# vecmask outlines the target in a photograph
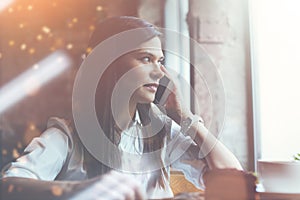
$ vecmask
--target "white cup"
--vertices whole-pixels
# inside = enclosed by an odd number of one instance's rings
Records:
[[[258,174],[259,180],[262,184],[266,192],[287,193],[300,193],[300,162],[288,161],[273,161],[259,160],[258,163]]]

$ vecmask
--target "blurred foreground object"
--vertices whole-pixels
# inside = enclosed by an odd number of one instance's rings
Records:
[[[142,200],[146,199],[146,194],[140,187],[140,183],[132,179],[132,177],[115,171],[110,171],[110,172],[102,176],[95,177],[95,178],[82,181],[41,181],[33,179],[16,177],[8,177],[1,179],[0,185],[1,189],[1,193],[0,195],[1,199],[10,200],[92,200],[96,199],[115,200]]]
[[[253,174],[233,169],[217,169],[207,172],[204,177],[205,187],[206,185],[205,194],[205,200],[255,200],[256,184],[256,178]]]

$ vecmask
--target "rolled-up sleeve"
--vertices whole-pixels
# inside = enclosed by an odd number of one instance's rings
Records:
[[[197,188],[204,189],[203,175],[208,168],[208,167],[204,159],[199,156],[200,149],[192,139],[188,136],[184,136],[180,131],[180,126],[173,121],[171,128],[171,134],[170,141],[168,144],[168,153],[170,157],[174,160],[171,164],[172,168],[181,171],[185,175],[186,179],[193,183]]]
[[[10,166],[3,170],[3,177],[16,177],[31,178],[43,180],[54,180],[60,171],[67,157],[68,151],[68,136],[59,129],[52,127],[43,132],[40,137],[34,138],[24,151],[24,155],[18,158],[16,162],[12,162]]]

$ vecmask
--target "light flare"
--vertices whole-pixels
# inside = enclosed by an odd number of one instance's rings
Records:
[[[14,2],[14,0],[1,0],[0,3],[0,13],[2,11]]]
[[[38,89],[51,80],[59,75],[70,67],[72,62],[68,55],[62,51],[56,51],[47,57],[31,67],[26,71],[5,85],[0,89],[0,114],[27,96],[34,94]]]

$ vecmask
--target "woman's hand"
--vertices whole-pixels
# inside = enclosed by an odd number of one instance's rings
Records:
[[[125,174],[120,173],[115,171],[112,171],[104,175],[99,178],[93,179],[93,183],[89,186],[85,186],[85,188],[74,195],[69,200],[79,200],[83,199],[90,200],[102,199],[113,200],[134,200],[138,199],[141,200],[146,199],[145,192],[141,191],[140,184],[131,177]]]
[[[171,118],[177,123],[180,124],[181,120],[193,115],[188,107],[188,106],[185,105],[181,94],[178,85],[175,80],[172,76],[167,70],[164,66],[161,66],[161,69],[170,80],[172,84],[170,88],[168,86],[168,88],[172,90],[166,101],[165,105],[164,105],[167,112],[167,115]]]
[[[189,128],[189,133],[194,133],[193,139],[199,147],[201,151],[201,154],[205,156],[205,159],[210,169],[214,169],[231,168],[242,169],[241,165],[235,156],[212,134],[209,131],[201,122],[197,122],[192,124]],[[182,121],[188,118],[188,117],[192,119],[194,117],[192,113],[184,103],[184,102],[177,86],[173,78],[168,72],[165,67],[161,67],[161,69],[165,74],[174,84],[172,88],[172,92],[167,99],[165,106],[168,116],[172,118],[174,121],[180,125],[182,125]]]

